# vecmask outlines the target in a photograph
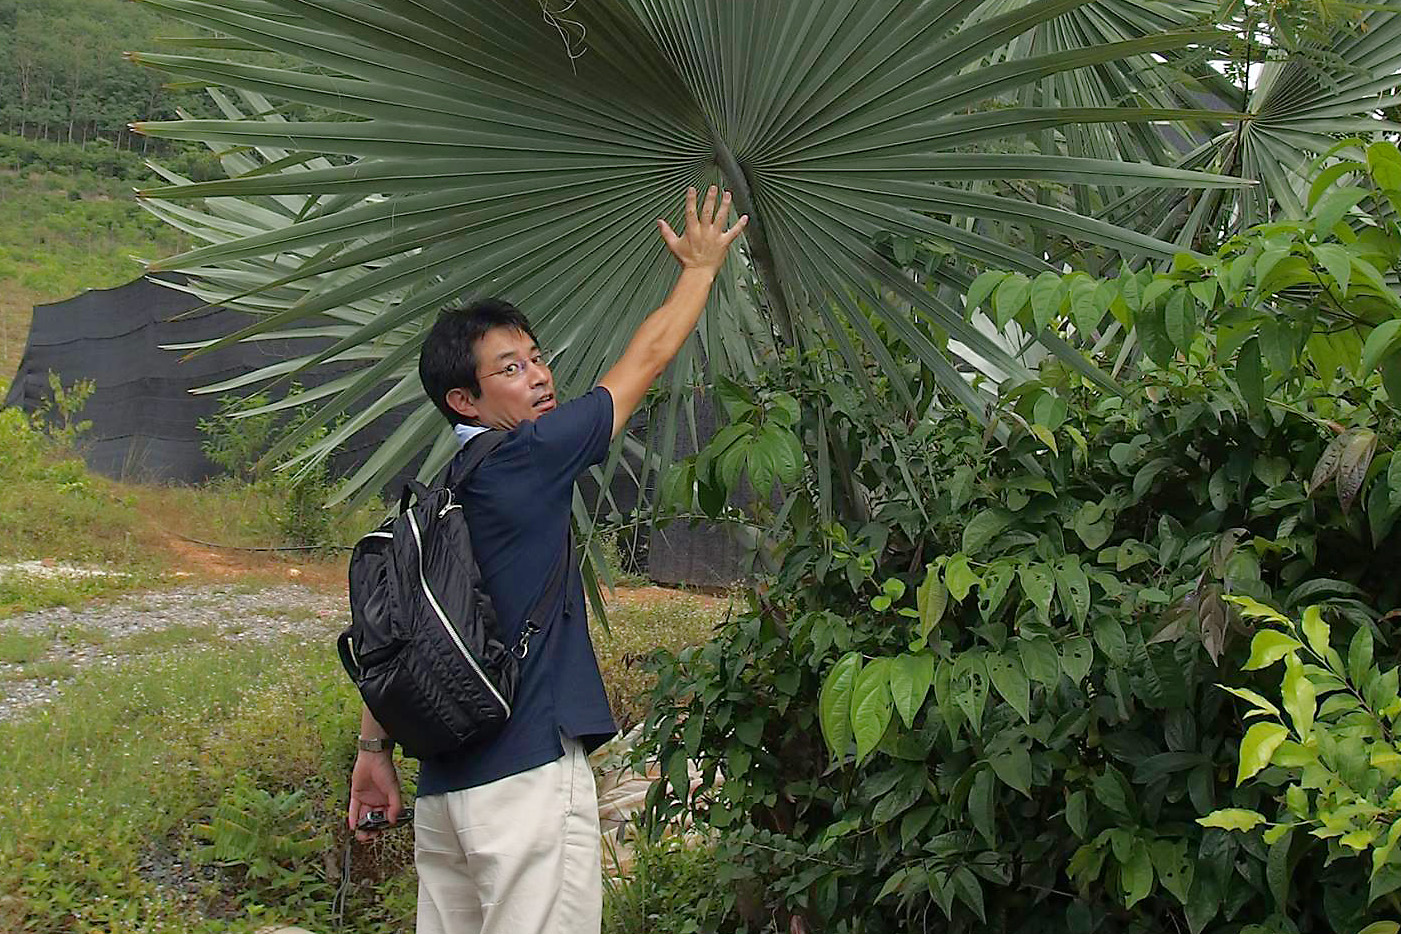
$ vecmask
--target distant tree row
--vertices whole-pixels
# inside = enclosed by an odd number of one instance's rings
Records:
[[[175,118],[177,108],[204,114],[209,102],[199,90],[176,90],[165,87],[163,75],[125,61],[123,52],[153,49],[155,36],[189,34],[192,29],[129,0],[0,0],[0,133],[84,146],[97,139],[119,148],[145,151],[153,143],[127,130],[131,121]]]

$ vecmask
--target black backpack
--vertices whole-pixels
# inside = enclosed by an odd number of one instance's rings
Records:
[[[445,469],[432,490],[413,480],[405,486],[398,515],[360,539],[353,551],[348,571],[352,623],[337,639],[340,659],[375,719],[409,756],[424,758],[448,752],[497,733],[510,716],[519,678],[520,663],[528,654],[542,612],[550,611],[562,585],[570,548],[568,543],[545,591],[527,619],[517,644],[509,649],[501,637],[495,612],[473,555],[466,519],[452,493],[504,439],[506,432],[487,431],[471,439],[464,454]]]

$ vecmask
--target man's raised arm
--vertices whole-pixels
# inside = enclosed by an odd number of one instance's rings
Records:
[[[612,437],[619,435],[649,388],[675,356],[696,325],[704,307],[715,277],[723,264],[730,245],[747,225],[748,215],[742,216],[734,226],[726,230],[725,224],[730,212],[731,196],[727,190],[716,206],[717,190],[712,185],[698,214],[696,188],[687,190],[685,232],[679,237],[665,220],[657,220],[661,235],[683,269],[665,302],[644,320],[618,361],[598,383],[609,391],[613,404],[614,417]]]

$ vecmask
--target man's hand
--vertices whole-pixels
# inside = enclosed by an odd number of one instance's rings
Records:
[[[402,807],[400,787],[391,752],[373,752],[361,751],[357,757],[351,777],[348,816],[349,827],[353,830],[362,818],[371,811],[384,810],[390,823],[397,823]],[[356,836],[359,841],[365,842],[374,838],[372,833],[357,831]]]
[[[725,225],[730,214],[731,196],[729,191],[724,192],[716,211],[717,188],[712,185],[707,192],[703,208],[697,212],[697,191],[694,187],[688,188],[686,196],[685,227],[683,236],[678,236],[664,219],[658,219],[660,232],[668,247],[684,269],[694,268],[717,272],[724,262],[729,246],[747,226],[748,216],[742,216],[734,226],[725,231]]]

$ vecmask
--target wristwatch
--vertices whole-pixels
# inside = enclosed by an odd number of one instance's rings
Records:
[[[394,745],[394,740],[386,738],[371,738],[359,737],[358,742],[358,747],[361,751],[376,752],[392,752]]]

